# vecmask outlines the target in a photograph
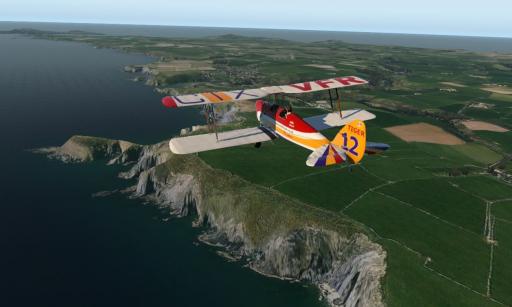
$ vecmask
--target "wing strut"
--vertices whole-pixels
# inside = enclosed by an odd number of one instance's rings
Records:
[[[208,130],[211,134],[212,130],[215,134],[217,140],[218,142],[218,134],[216,122],[216,118],[214,110],[214,106],[211,104],[205,104],[204,106],[204,110],[206,119],[207,127],[208,125]]]
[[[335,89],[336,93],[336,98],[338,107],[339,115],[340,113],[340,118],[343,118],[342,108],[341,101],[338,89],[337,88]]]
[[[334,111],[333,101],[332,96],[330,88],[328,91],[329,95],[329,99],[332,112],[333,111]]]

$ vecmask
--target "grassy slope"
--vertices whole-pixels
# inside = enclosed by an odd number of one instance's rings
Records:
[[[202,203],[203,209],[213,212],[215,216],[238,222],[243,221],[245,230],[249,240],[256,246],[262,246],[275,236],[288,233],[294,230],[305,227],[316,227],[324,229],[337,231],[348,238],[355,233],[368,233],[364,226],[342,215],[333,216],[322,210],[306,206],[299,201],[270,189],[252,184],[224,170],[211,168],[195,156],[185,156],[173,155],[168,161],[156,167],[155,173],[160,182],[165,182],[168,176],[172,176],[176,173],[191,174],[197,179],[202,189]]]

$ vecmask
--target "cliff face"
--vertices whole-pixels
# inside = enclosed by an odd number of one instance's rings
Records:
[[[51,158],[59,159],[64,162],[84,162],[103,159],[109,160],[109,164],[118,163],[127,163],[125,162],[136,160],[143,146],[126,141],[120,140],[113,140],[104,138],[85,136],[73,136],[65,143],[59,147],[42,148],[34,151],[36,152],[46,154]]]
[[[256,186],[225,171],[213,169],[195,156],[184,156],[172,155],[167,148],[167,142],[142,147],[137,162],[126,172],[119,175],[124,178],[138,178],[136,187],[132,195],[171,209],[172,215],[181,216],[197,213],[196,225],[207,226],[208,231],[201,236],[201,241],[223,247],[232,257],[245,260],[251,268],[263,274],[279,278],[306,281],[318,286],[331,305],[342,306],[383,306],[380,281],[385,273],[385,253],[381,246],[373,242],[366,236],[363,228],[348,218],[312,208],[272,190]]]

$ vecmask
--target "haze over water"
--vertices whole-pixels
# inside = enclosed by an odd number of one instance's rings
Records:
[[[1,269],[0,306],[209,306],[318,306],[318,291],[313,288],[261,276],[237,263],[229,263],[208,246],[196,243],[200,230],[191,228],[192,218],[161,221],[169,213],[120,195],[98,198],[90,196],[95,192],[123,188],[132,183],[115,178],[121,167],[106,167],[103,162],[83,164],[65,164],[31,153],[29,149],[63,144],[72,134],[103,136],[145,143],[161,141],[177,133],[180,128],[203,122],[196,109],[167,110],[160,105],[160,96],[149,87],[129,80],[133,76],[122,71],[123,65],[150,62],[151,58],[104,49],[97,49],[85,44],[42,40],[10,35],[0,35],[0,138],[2,142],[0,153],[0,261]]]
[[[0,22],[0,30],[9,30],[17,28],[33,28],[43,30],[61,31],[80,30],[111,35],[125,35],[167,37],[174,38],[178,37],[197,38],[230,34],[254,37],[264,37],[284,39],[305,42],[310,42],[330,40],[341,40],[349,43],[398,46],[441,49],[461,49],[478,52],[489,52],[512,53],[512,38],[475,37],[467,36],[427,35],[354,32],[320,31],[269,29],[225,28],[193,27],[163,26],[123,25],[56,23],[26,22]]]

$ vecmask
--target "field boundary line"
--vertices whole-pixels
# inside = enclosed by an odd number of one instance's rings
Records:
[[[431,157],[426,158],[424,157],[402,157],[400,158],[396,158],[395,161],[410,160],[439,160],[439,158]]]
[[[364,172],[365,171],[368,174],[374,177],[387,183],[390,183],[394,181],[389,180],[374,174],[374,173],[371,172],[365,167],[361,164],[360,163],[361,170],[362,168]]]
[[[453,227],[455,227],[466,232],[476,235],[480,237],[480,234],[465,228],[461,226],[446,220],[435,215],[423,209],[417,207],[412,204],[409,203],[401,200],[395,197],[382,192],[377,191],[376,193],[381,194],[381,195],[386,197],[397,201],[405,205],[413,208],[423,213],[436,219]]]
[[[487,296],[490,297],[491,295],[491,287],[492,279],[493,267],[494,249],[494,244],[491,244],[490,251],[489,270],[487,282]]]
[[[506,199],[501,199],[492,201],[490,202],[494,204],[497,203],[509,201],[512,201],[512,198],[504,198]]]
[[[304,178],[311,177],[328,173],[342,170],[346,168],[350,167],[350,165],[343,165],[343,166],[326,170],[300,176],[292,177],[279,182],[273,185],[272,185],[268,187],[273,189],[278,186],[283,184],[297,180],[303,179]]]
[[[499,301],[464,284],[440,272],[433,268],[428,266],[428,263],[432,261],[430,257],[425,255],[418,251],[397,240],[381,236],[370,226],[366,225],[370,231],[374,233],[377,238],[388,241],[392,242],[421,257],[425,257],[425,262],[423,266],[432,273],[437,275],[445,279],[474,293],[492,301],[503,306],[507,306],[503,302]]]
[[[396,181],[386,180],[387,182],[377,186],[370,188],[355,199],[349,203],[349,204],[339,211],[340,212],[344,213],[345,210],[352,206],[355,202],[359,200],[367,194],[381,188],[386,186],[404,182],[420,180],[426,180],[431,179],[436,177],[431,176],[433,177],[429,177],[415,178]],[[374,174],[368,173],[372,176]],[[380,178],[375,175],[374,176],[378,178]]]
[[[448,180],[449,184],[453,187],[469,195],[485,202],[486,203],[491,203],[491,201],[486,199],[467,190],[460,187],[457,183],[453,182],[450,180]],[[475,175],[471,177],[479,177],[482,175]]]
[[[512,224],[512,221],[505,219],[496,217],[495,220],[496,220],[507,223]]]
[[[493,298],[482,293],[466,285],[461,283],[442,273],[441,273],[434,269],[425,265],[424,266],[424,267],[435,274],[436,274],[460,286],[477,294],[494,302],[501,305],[506,306],[506,304]]]
[[[375,190],[387,185],[393,184],[395,182],[387,182],[380,185],[370,188],[366,191],[353,200],[346,206],[339,211],[339,212],[343,213],[354,204],[365,196],[369,193],[375,191]]]

